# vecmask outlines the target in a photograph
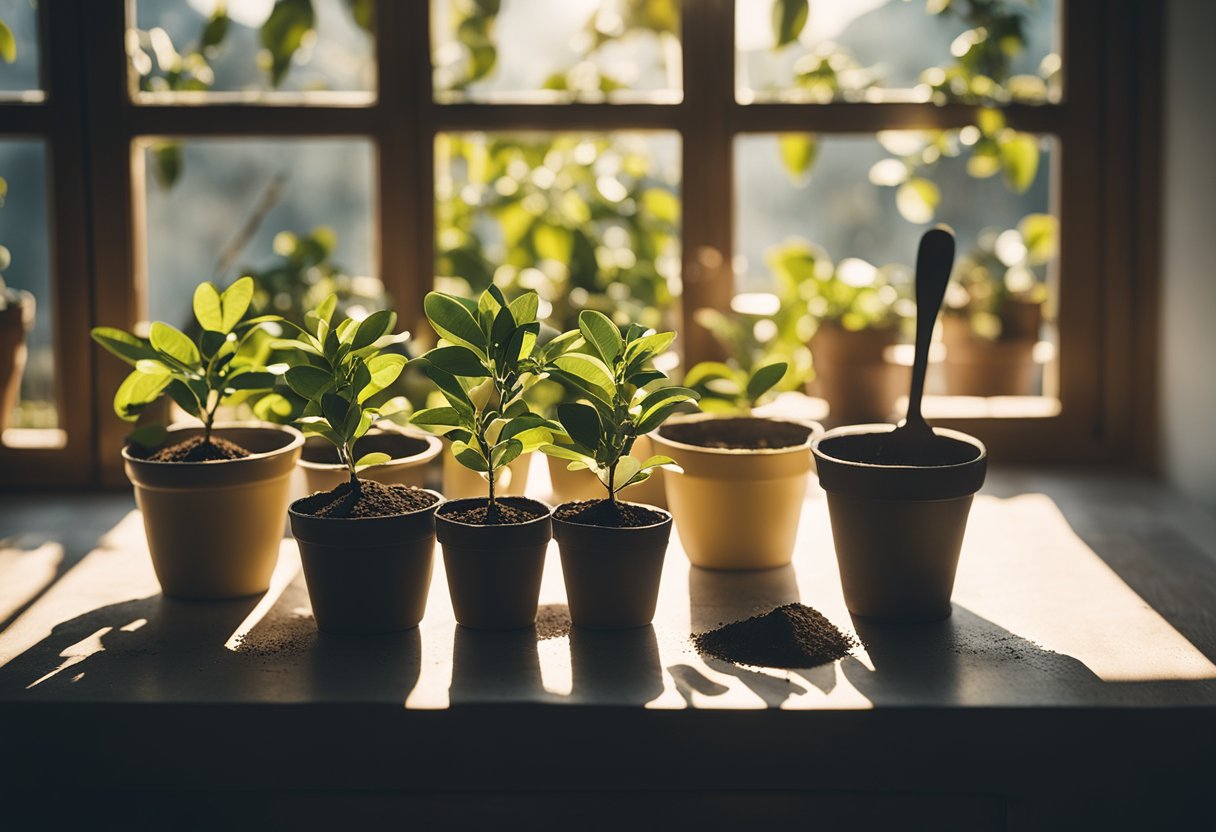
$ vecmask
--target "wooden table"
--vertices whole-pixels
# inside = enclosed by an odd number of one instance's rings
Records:
[[[744,828],[764,819],[799,819],[854,828],[1034,828],[1184,816],[1211,785],[1216,762],[1216,521],[1146,479],[1104,470],[994,470],[972,513],[949,620],[911,628],[880,627],[851,619],[842,601],[823,492],[813,485],[806,500],[794,566],[762,573],[717,573],[691,568],[673,539],[654,626],[630,632],[475,632],[455,626],[439,561],[424,623],[414,632],[367,638],[326,637],[316,633],[294,543],[285,538],[271,591],[259,598],[210,604],[171,601],[160,596],[130,495],[9,495],[0,507],[0,736],[0,804],[42,813],[52,795],[119,789],[89,798],[96,816],[175,818],[184,798],[200,824],[266,817],[309,824],[389,815],[511,828],[544,792],[545,820],[586,828],[657,825]],[[867,645],[838,663],[796,672],[740,667],[697,656],[687,636],[792,601],[812,605]],[[551,550],[540,601],[558,619],[565,603],[559,561]],[[532,490],[547,495],[545,469],[535,467]]]

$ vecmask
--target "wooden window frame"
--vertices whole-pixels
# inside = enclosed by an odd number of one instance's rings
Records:
[[[0,105],[0,136],[43,137],[51,149],[53,271],[60,414],[69,439],[63,450],[0,449],[0,465],[19,474],[2,485],[125,485],[118,451],[127,427],[112,415],[111,397],[125,370],[92,348],[86,335],[90,324],[133,326],[141,312],[142,220],[142,163],[135,142],[148,137],[362,137],[374,143],[378,271],[407,327],[424,327],[420,304],[433,276],[434,138],[451,130],[672,130],[682,143],[682,341],[690,361],[718,353],[710,334],[692,322],[691,311],[706,306],[726,308],[733,293],[733,147],[735,136],[760,132],[873,133],[881,129],[951,128],[974,122],[974,106],[910,103],[740,104],[735,101],[734,0],[686,0],[682,12],[684,98],[677,104],[443,104],[433,101],[429,35],[429,0],[378,0],[377,98],[367,106],[288,106],[277,104],[140,105],[131,101],[124,41],[128,10],[125,0],[42,0],[45,103]],[[1061,225],[1059,366],[1061,411],[1056,417],[939,420],[984,438],[996,462],[1112,461],[1150,467],[1155,463],[1159,115],[1162,11],[1152,0],[1112,0],[1101,7],[1066,1],[1063,9],[1065,103],[1007,107],[1007,122],[1016,129],[1053,135],[1057,140],[1052,171]]]

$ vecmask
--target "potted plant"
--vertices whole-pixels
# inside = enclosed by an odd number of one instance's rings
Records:
[[[419,432],[403,430],[384,418],[356,441],[353,452],[357,459],[371,453],[385,454],[389,459],[366,470],[363,477],[387,485],[424,486],[429,465],[443,450],[442,442],[437,437]],[[321,436],[306,436],[299,465],[304,474],[308,493],[331,490],[347,480],[348,470],[336,446]]]
[[[448,405],[419,411],[411,418],[414,425],[445,436],[456,461],[483,477],[486,496],[448,501],[436,513],[436,526],[456,619],[462,625],[485,629],[511,629],[534,624],[545,556],[551,535],[550,507],[534,499],[500,496],[496,490],[500,470],[514,460],[553,440],[548,421],[530,412],[522,394],[541,377],[543,366],[536,355],[538,296],[529,291],[509,303],[498,288],[493,285],[476,301],[436,292],[429,293],[424,300],[425,314],[442,341],[418,360],[424,373],[435,383]]]
[[[980,234],[977,246],[961,258],[947,293],[942,325],[942,337],[946,350],[944,365],[948,393],[954,396],[1033,395],[1036,367],[1034,352],[1042,326],[1047,295],[1044,267],[1056,255],[1056,219],[1047,214],[1032,214],[1023,218],[1016,228],[999,232],[989,229]]]
[[[27,334],[33,327],[35,315],[35,297],[27,291],[10,289],[0,277],[0,434],[7,428],[10,416],[19,402],[21,383],[28,352],[27,343]],[[8,249],[0,244],[0,271],[7,266],[9,259]]]
[[[654,469],[675,464],[670,457],[655,455],[641,461],[629,454],[638,438],[658,428],[678,407],[699,397],[689,388],[655,385],[667,377],[649,365],[654,356],[669,347],[676,333],[656,333],[631,324],[623,338],[616,325],[602,313],[585,309],[578,318],[586,352],[569,352],[553,359],[553,371],[582,390],[584,402],[568,402],[558,406],[558,417],[565,434],[563,440],[540,447],[547,456],[568,461],[569,469],[592,471],[607,493],[607,498],[562,503],[553,512],[553,528],[560,552],[572,623],[585,627],[613,629],[647,626],[653,619],[672,520],[667,510],[618,500],[620,490],[646,481]]]
[[[777,567],[790,563],[811,465],[810,442],[822,429],[815,423],[779,418],[762,418],[751,415],[750,408],[782,378],[787,366],[781,362],[760,367],[749,378],[738,399],[739,411],[731,415],[710,413],[673,419],[653,434],[654,444],[683,470],[666,474],[667,499],[686,552],[693,565],[719,569],[752,569]],[[692,369],[685,382],[708,383],[707,370]]]
[[[326,632],[356,634],[398,631],[416,626],[424,614],[430,584],[435,537],[434,514],[442,499],[438,493],[410,485],[388,484],[358,475],[366,469],[391,463],[390,454],[374,451],[358,456],[359,443],[377,421],[402,406],[396,399],[376,408],[370,400],[396,380],[407,362],[404,356],[382,352],[383,348],[408,336],[390,334],[396,323],[396,313],[380,310],[359,321],[348,318],[333,326],[334,297],[330,297],[306,319],[306,327],[291,344],[303,360],[286,370],[286,383],[308,402],[298,424],[304,433],[330,442],[346,471],[346,479],[333,488],[295,501],[288,510],[293,534],[299,545],[304,573],[318,628]]]
[[[135,432],[122,452],[126,470],[142,512],[153,565],[165,595],[191,599],[219,599],[245,596],[266,591],[277,560],[293,471],[304,439],[296,429],[264,423],[215,423],[215,412],[221,405],[273,387],[280,369],[261,366],[249,345],[251,335],[263,324],[280,321],[274,315],[243,320],[254,290],[253,280],[242,277],[221,293],[210,283],[202,283],[194,292],[193,307],[200,334],[193,340],[167,323],[153,322],[148,340],[110,327],[94,328],[92,336],[101,346],[135,367],[116,391],[114,407],[118,417],[135,422],[140,412],[166,394],[202,425],[151,426]]]

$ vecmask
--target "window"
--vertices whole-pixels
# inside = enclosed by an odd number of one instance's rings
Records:
[[[0,67],[0,173],[8,185],[0,232],[13,260],[0,273],[38,300],[19,408],[0,449],[0,461],[27,482],[123,482],[117,450],[125,430],[109,409],[122,369],[92,350],[86,334],[92,323],[132,326],[153,316],[176,317],[187,302],[181,287],[212,276],[301,274],[369,304],[392,302],[409,328],[422,333],[421,298],[434,283],[546,287],[550,322],[559,326],[583,303],[678,326],[685,362],[723,354],[704,309],[739,318],[760,341],[773,334],[755,326],[783,279],[837,278],[888,310],[900,307],[919,232],[934,220],[953,224],[975,275],[998,273],[1003,287],[1031,284],[1049,298],[1028,397],[935,397],[938,421],[979,434],[999,459],[1151,458],[1151,396],[1134,393],[1152,384],[1157,9],[1128,2],[1100,10],[1069,2],[864,0],[791,0],[539,0],[392,2],[369,0],[140,0],[69,4],[0,2],[18,54]],[[313,290],[272,292],[267,302],[304,304]],[[976,331],[993,325],[992,309],[977,301]],[[943,367],[935,367],[931,392],[949,393]],[[794,326],[790,349],[803,349],[812,332]],[[1057,219],[1059,250],[1042,243]],[[903,355],[897,343],[884,355],[898,367]]]

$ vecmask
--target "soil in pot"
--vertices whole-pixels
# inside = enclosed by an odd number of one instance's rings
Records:
[[[812,433],[812,429],[795,423],[747,417],[692,421],[665,425],[659,430],[662,436],[671,440],[708,448],[753,450],[792,447],[805,443]]]
[[[296,511],[313,516],[346,519],[394,516],[424,509],[438,502],[439,498],[429,491],[411,486],[387,485],[368,480],[360,480],[360,487],[357,494],[348,481],[329,491],[310,496],[296,504]]]
[[[603,499],[578,501],[563,504],[554,510],[554,517],[565,522],[613,528],[632,528],[655,525],[666,520],[666,515],[641,505]]]
[[[241,459],[251,456],[251,452],[236,443],[222,437],[214,436],[207,442],[199,435],[149,452],[143,458],[153,462],[183,462],[187,463]]]
[[[815,609],[797,603],[791,603],[774,609],[767,613],[725,625],[708,632],[691,636],[695,647],[704,656],[738,664],[777,668],[810,668],[844,658],[859,644],[855,638],[841,631]]]
[[[466,506],[447,512],[444,516],[457,522],[480,526],[512,525],[526,523],[545,514],[525,504],[509,504],[502,500],[496,500],[492,507],[486,500],[477,505]]]

